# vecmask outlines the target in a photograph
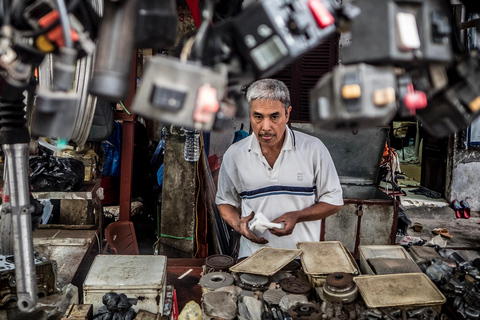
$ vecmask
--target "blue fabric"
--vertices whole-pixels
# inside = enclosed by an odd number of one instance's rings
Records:
[[[157,172],[157,182],[160,187],[162,187],[163,183],[163,171],[164,165],[162,164]]]
[[[106,141],[102,142],[102,146],[104,150],[106,157],[106,161],[103,167],[102,172],[103,176],[120,176],[121,168],[121,153],[122,135],[122,131],[123,127],[121,123],[115,121],[115,127],[114,132],[110,138]]]
[[[283,186],[271,186],[267,187],[249,191],[245,191],[239,194],[243,200],[246,198],[251,199],[266,196],[284,194],[288,194],[300,196],[310,196],[314,195],[315,186],[311,187],[305,187]]]
[[[232,143],[232,144],[237,142],[249,136],[248,132],[247,132],[242,129],[241,130],[237,130],[235,133],[233,142]]]

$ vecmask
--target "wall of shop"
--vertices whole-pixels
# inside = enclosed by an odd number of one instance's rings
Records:
[[[477,182],[480,181],[480,149],[476,149],[468,148],[467,143],[462,141],[460,134],[456,134],[450,139],[449,146],[449,152],[447,160],[446,199],[450,202],[455,199],[462,200],[466,200],[470,205],[472,211],[480,211],[480,183]]]

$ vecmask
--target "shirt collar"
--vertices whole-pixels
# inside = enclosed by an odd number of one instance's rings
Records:
[[[286,125],[285,138],[284,143],[281,151],[288,150],[292,149],[295,145],[295,139],[293,131],[287,126]],[[255,133],[252,133],[249,147],[249,151],[252,151],[258,154],[261,154],[261,148],[259,142]]]

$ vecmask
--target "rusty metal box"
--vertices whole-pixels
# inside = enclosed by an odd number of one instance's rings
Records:
[[[418,273],[422,272],[421,270],[413,260],[404,248],[398,245],[376,245],[372,246],[359,246],[359,253],[360,257],[359,259],[361,274],[385,274],[406,273],[410,273],[414,272]]]
[[[363,245],[386,245],[395,243],[395,239],[398,215],[398,202],[379,189],[376,185],[379,169],[388,134],[388,127],[369,128],[356,131],[348,130],[340,130],[332,131],[313,129],[312,125],[300,124],[294,124],[293,129],[298,130],[319,138],[325,145],[330,152],[342,185],[344,204],[343,208],[337,213],[323,220],[320,239],[324,241],[340,241],[358,260],[359,256],[358,246]]]
[[[85,304],[93,304],[93,312],[95,313],[103,306],[102,299],[103,295],[109,292],[124,293],[129,298],[137,298],[138,302],[133,307],[135,311],[142,310],[162,314],[165,295],[166,281],[166,270],[167,260],[166,256],[156,255],[97,255],[88,273],[83,286],[83,298]]]

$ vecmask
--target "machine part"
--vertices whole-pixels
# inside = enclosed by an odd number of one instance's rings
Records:
[[[285,278],[281,280],[279,284],[285,292],[293,294],[307,295],[310,293],[311,289],[311,285],[307,282],[297,278],[293,277],[288,277],[290,278]]]
[[[357,286],[353,280],[353,276],[349,274],[345,273],[333,273],[335,274],[327,275],[326,282],[323,288],[324,293],[324,297],[327,301],[332,302],[339,302],[350,303],[357,299],[358,294],[358,290]]]
[[[16,306],[17,300],[17,291],[15,277],[16,269],[14,256],[8,255],[0,255],[0,307],[9,308]],[[34,260],[35,264],[37,296],[39,297],[43,297],[57,292],[56,286],[57,284],[57,265],[55,261],[43,258],[35,257]]]
[[[209,290],[213,290],[224,287],[229,286],[230,286],[234,283],[234,279],[232,275],[228,273],[222,272],[211,272],[201,277],[199,282],[203,289]]]
[[[281,271],[286,272],[292,273],[293,272],[300,269],[301,267],[300,263],[296,260],[293,260],[290,262],[285,266],[281,269]]]
[[[235,262],[234,258],[231,257],[227,255],[216,254],[218,255],[213,255],[206,258],[205,263],[205,264],[207,268],[206,272],[208,273],[213,272],[227,272],[231,266],[233,266]]]
[[[343,304],[340,302],[333,302],[334,311],[335,313],[335,317],[338,318],[342,315]]]
[[[397,84],[394,68],[389,66],[374,66],[361,63],[354,65],[337,65],[333,70],[322,77],[310,92],[310,112],[313,124],[319,128],[328,130],[357,128],[387,125],[397,112],[395,91]]]
[[[8,171],[4,169],[3,178],[4,182],[4,186],[2,196],[2,203],[0,213],[0,236],[1,244],[0,246],[1,254],[6,255],[13,255],[13,245],[12,222],[12,215],[10,203],[10,196],[8,178]],[[7,162],[7,159],[4,161]]]
[[[466,307],[464,312],[468,319],[479,319],[480,317],[480,310],[475,309],[468,307],[467,309]],[[432,320],[435,318],[428,318],[428,320]]]
[[[437,318],[438,314],[434,309],[430,307],[425,307],[422,313],[422,318],[426,320],[434,320]],[[480,313],[479,314],[480,316]],[[478,315],[477,316],[478,318]]]
[[[242,55],[252,66],[258,78],[265,78],[279,71],[286,65],[301,55],[317,45],[324,39],[335,32],[335,18],[340,8],[335,1],[328,0],[312,1],[301,0],[292,2],[287,0],[264,0],[254,2],[243,10],[234,21],[235,39]]]
[[[226,89],[227,79],[226,71],[222,68],[218,71],[190,62],[180,60],[175,58],[162,56],[156,56],[149,59],[146,64],[141,87],[137,92],[132,107],[133,111],[141,115],[164,122],[184,126],[188,128],[200,130],[212,130],[214,118],[195,120],[195,114],[200,111],[206,111],[213,115],[220,109],[217,101],[221,101]],[[211,110],[196,110],[203,106],[213,107]]]
[[[433,282],[438,283],[452,275],[453,271],[453,269],[442,261],[441,260],[437,260],[436,262],[432,264],[428,267],[427,268],[425,273]]]
[[[158,49],[167,48],[173,45],[175,42],[178,19],[174,0],[163,1],[145,0],[140,0],[139,9],[137,13],[137,19],[135,27],[135,44],[137,48],[151,48]]]
[[[415,262],[411,259],[407,258],[403,259],[385,258],[371,258],[367,260],[369,264],[372,268],[375,274],[379,275],[386,274],[411,273],[421,272],[421,270]]]
[[[348,318],[351,320],[355,319],[356,317],[356,309],[354,304],[352,303],[348,303],[350,304],[344,304],[344,308],[348,314]]]
[[[448,5],[444,1],[432,0],[418,2],[387,0],[357,1],[356,3],[363,14],[351,21],[351,43],[344,47],[343,63],[348,64],[363,62],[379,64],[406,64],[432,62],[449,63],[453,57],[451,40],[452,30],[450,23],[450,17]],[[384,43],[384,46],[379,46],[378,43]],[[376,28],[380,24],[383,28]]]
[[[320,309],[317,305],[313,304],[304,304],[300,305],[291,307],[288,311],[288,315],[294,319],[295,320],[320,320],[322,316],[321,310]]]
[[[249,290],[255,291],[256,290],[263,290],[267,284],[268,282],[268,277],[260,275],[248,274],[249,273],[244,273],[239,276],[237,283],[238,286],[244,289]]]
[[[281,300],[286,294],[286,292],[280,289],[267,289],[263,294],[263,300],[269,305],[279,305],[279,304]]]
[[[33,242],[31,222],[31,214],[33,211],[33,207],[30,203],[29,193],[28,174],[27,170],[28,166],[27,160],[29,147],[29,143],[17,143],[15,144],[6,144],[2,145],[4,151],[7,159],[7,167],[9,179],[10,200],[12,213],[12,219],[14,247],[14,251],[16,270],[15,274],[17,295],[18,299],[18,308],[22,311],[27,312],[31,310],[35,307],[37,300],[36,280],[33,251]]]
[[[129,76],[133,60],[132,58],[134,51],[134,33],[137,14],[137,10],[138,0],[114,1],[107,0],[104,5],[104,13],[99,33],[99,38],[94,73],[89,86],[89,92],[93,95],[102,97],[116,102],[127,97],[129,85]]]
[[[203,294],[202,299],[202,309],[205,315],[209,317],[224,319],[234,319],[237,313],[237,301],[236,296],[226,292],[213,291]]]

